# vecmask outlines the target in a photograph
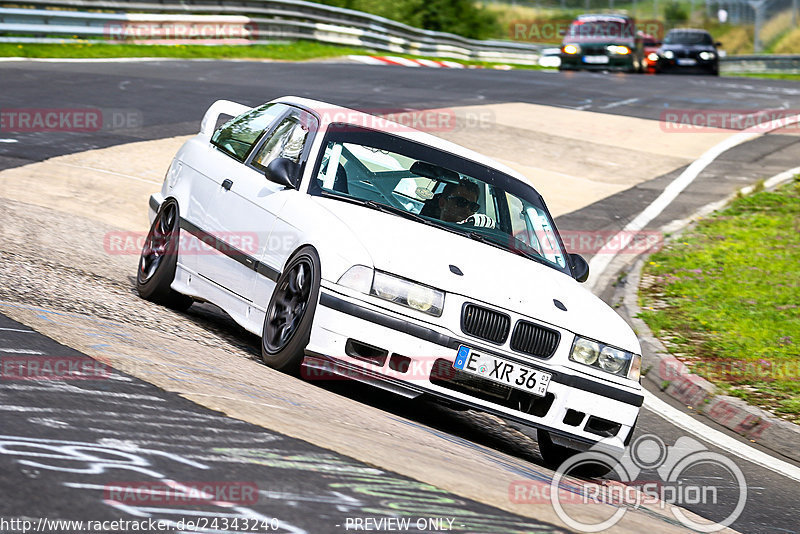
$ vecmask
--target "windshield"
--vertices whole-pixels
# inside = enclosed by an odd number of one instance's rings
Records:
[[[565,254],[551,218],[539,194],[531,187],[499,171],[460,157],[384,133],[336,123],[330,127],[324,142],[324,152],[317,164],[309,192],[359,203],[463,235],[529,258],[569,274]]]
[[[713,42],[710,34],[702,32],[670,31],[664,39],[664,44],[700,45],[711,45]]]
[[[621,20],[577,20],[572,23],[569,30],[569,36],[590,39],[598,39],[607,38],[616,39],[623,38],[632,39],[634,36],[634,29],[633,25]]]

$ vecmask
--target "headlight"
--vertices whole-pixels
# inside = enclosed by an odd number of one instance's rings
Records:
[[[570,359],[582,364],[596,367],[606,372],[638,381],[641,364],[641,356],[598,342],[577,336],[574,342],[570,355]]]
[[[580,363],[588,365],[593,365],[598,359],[600,351],[600,347],[598,343],[584,338],[577,338],[573,346],[570,358]]]
[[[653,62],[657,62],[659,58],[658,54],[654,52],[650,52],[647,57],[648,59],[649,60]]]
[[[580,53],[580,47],[579,45],[571,44],[567,44],[569,45],[565,45],[562,49],[564,53],[572,55]]]
[[[438,317],[442,314],[445,292],[379,271],[375,271],[369,267],[358,265],[351,268],[339,278],[338,284],[355,290]]]
[[[610,45],[606,47],[608,51],[613,54],[625,55],[630,53],[631,51],[627,46],[617,45]]]
[[[607,346],[602,349],[598,359],[599,366],[606,371],[613,374],[618,374],[623,368],[627,366],[629,359],[627,353],[621,350]]]
[[[672,59],[674,58],[674,54],[672,51],[668,50],[663,53],[663,56],[668,59]]]
[[[709,60],[711,60],[715,58],[715,54],[712,52],[704,51],[699,53],[699,55],[700,59],[708,61]]]

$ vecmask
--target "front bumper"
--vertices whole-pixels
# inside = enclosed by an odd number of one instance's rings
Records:
[[[635,69],[633,54],[621,55],[609,55],[601,56],[608,58],[606,63],[591,63],[586,58],[587,56],[583,54],[566,54],[562,53],[560,69],[603,70],[618,70],[627,71]]]
[[[497,347],[489,348],[486,343],[381,307],[338,291],[336,285],[325,282],[322,288],[304,364],[307,378],[347,377],[370,383],[408,397],[426,395],[465,407],[488,412],[524,425],[542,429],[588,447],[604,438],[616,438],[626,442],[643,401],[640,386],[634,382],[627,388],[589,376],[555,363],[522,356]],[[460,344],[552,374],[546,397],[539,397],[455,370],[452,366]],[[571,339],[561,342],[571,344]]]
[[[712,73],[718,71],[718,59],[703,60],[699,58],[677,58],[669,59],[662,57],[658,61],[656,68],[660,72],[682,72],[705,73]],[[678,59],[692,59],[696,62],[691,65],[683,65],[679,64]]]

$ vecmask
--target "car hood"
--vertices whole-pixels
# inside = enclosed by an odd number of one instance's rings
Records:
[[[374,268],[512,311],[568,330],[572,332],[634,352],[640,351],[637,338],[627,323],[608,306],[568,275],[529,259],[462,236],[413,221],[339,200],[314,197],[316,201],[346,225],[373,258]],[[568,311],[558,310],[553,299],[560,301]],[[463,275],[456,275],[451,270],[451,265],[459,268]]]

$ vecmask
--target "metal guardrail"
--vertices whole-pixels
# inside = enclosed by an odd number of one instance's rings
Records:
[[[720,58],[720,68],[723,73],[783,73],[800,74],[800,55],[742,55],[740,56],[729,56]]]
[[[0,8],[0,36],[10,34],[47,39],[60,35],[73,35],[89,38],[115,38],[114,28],[121,27],[123,32],[137,26],[141,28],[146,24],[177,27],[182,24],[185,28],[204,23],[196,17],[205,16],[210,24],[230,24],[232,29],[238,24],[242,30],[235,38],[241,45],[303,39],[334,44],[363,47],[385,52],[435,56],[466,60],[501,61],[534,65],[538,60],[540,46],[527,43],[469,39],[449,33],[424,30],[366,13],[308,2],[284,0],[243,0],[233,5],[222,2],[193,3],[189,1],[166,0],[162,2],[63,0],[23,0],[34,8]],[[221,43],[227,40],[211,37],[204,41]],[[165,36],[153,39],[139,39],[139,41],[165,41]]]
[[[22,0],[35,8],[0,7],[0,42],[64,42],[63,36],[87,38],[105,38],[110,42],[164,43],[183,42],[196,42],[204,44],[254,44],[292,41],[301,39],[341,45],[362,47],[384,52],[523,64],[538,64],[544,45],[503,41],[469,39],[449,33],[419,29],[381,17],[357,11],[303,1],[285,0],[240,0],[234,5],[223,1],[195,0]],[[800,55],[748,55],[722,57],[720,65],[723,72],[760,73],[777,72],[800,73]],[[211,28],[210,36],[196,29]]]

